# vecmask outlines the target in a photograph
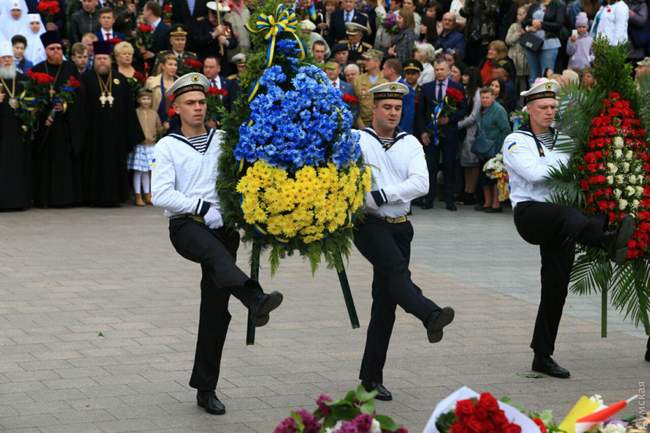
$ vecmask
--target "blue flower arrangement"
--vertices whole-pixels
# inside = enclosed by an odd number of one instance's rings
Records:
[[[352,115],[343,101],[339,90],[331,86],[324,72],[314,65],[307,65],[299,67],[290,81],[280,66],[275,65],[266,69],[259,80],[261,89],[250,104],[251,114],[248,122],[240,127],[240,139],[235,149],[235,159],[249,163],[262,160],[273,166],[279,167],[293,172],[305,166],[320,166],[330,161],[334,162],[338,169],[346,168],[352,163],[356,163],[360,155],[359,134],[350,131],[353,121]],[[283,40],[283,46],[293,46],[296,42]]]

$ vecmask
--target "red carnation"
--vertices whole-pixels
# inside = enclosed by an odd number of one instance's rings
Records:
[[[81,83],[80,82],[75,76],[71,75],[70,75],[67,82],[67,86],[71,87],[76,88],[80,87]]]
[[[144,23],[140,23],[138,26],[138,30],[143,33],[149,33],[153,31],[153,27],[151,25]]]
[[[145,75],[138,71],[135,71],[133,76],[138,82],[143,83],[144,83],[146,79]]]
[[[458,103],[462,102],[464,98],[464,96],[463,92],[457,89],[448,86],[446,94],[453,99]]]
[[[163,7],[163,12],[167,13],[171,13],[172,11],[172,4],[170,3],[166,3]]]
[[[170,118],[174,117],[177,114],[174,108],[175,107],[170,107],[167,112],[167,117]]]
[[[215,87],[212,86],[208,88],[208,94],[214,96],[221,96],[226,97],[228,96],[228,92],[226,89],[222,89]]]
[[[189,59],[185,59],[184,63],[188,66],[192,68],[192,69],[199,70],[202,68],[202,63],[199,61],[195,59],[187,58]]]
[[[348,93],[344,93],[342,98],[343,102],[344,102],[351,105],[358,105],[359,103],[359,98],[354,95]]]
[[[46,73],[39,72],[35,72],[31,70],[27,73],[27,74],[29,78],[33,80],[39,85],[48,85],[54,83],[54,77]]]
[[[115,37],[110,39],[109,38],[108,42],[113,45],[117,45],[119,43],[123,41],[122,39],[118,37]]]

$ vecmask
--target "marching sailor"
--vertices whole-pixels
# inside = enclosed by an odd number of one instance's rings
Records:
[[[364,163],[372,167],[372,191],[367,194],[365,200],[366,218],[357,224],[354,237],[355,246],[373,266],[372,303],[371,315],[360,373],[360,378],[365,389],[378,391],[377,399],[387,401],[392,400],[392,394],[383,386],[383,369],[394,323],[397,305],[418,318],[427,330],[428,340],[433,344],[443,338],[443,328],[454,320],[454,310],[449,307],[442,308],[423,295],[422,291],[411,279],[409,268],[410,246],[413,236],[413,228],[407,217],[411,200],[427,194],[429,189],[429,177],[423,149],[417,138],[398,129],[402,112],[402,100],[410,91],[403,83],[391,82],[377,85],[370,89],[374,99],[372,126],[360,131],[360,144]]]
[[[268,320],[268,314],[280,305],[283,296],[277,292],[265,294],[258,282],[249,278],[236,264],[236,253],[239,243],[239,233],[232,228],[224,226],[218,198],[215,188],[223,131],[205,129],[206,97],[210,82],[203,74],[189,73],[176,80],[167,93],[173,97],[173,106],[180,119],[180,132],[170,134],[158,141],[155,148],[155,160],[152,172],[152,197],[154,205],[164,209],[164,213],[169,219],[170,239],[177,252],[183,257],[202,266],[200,317],[194,365],[189,385],[197,390],[197,403],[209,413],[218,415],[225,413],[225,407],[215,394],[223,348],[231,316],[228,311],[228,303],[231,293],[255,314],[257,326],[263,326]]]
[[[551,170],[567,163],[571,156],[554,147],[558,140],[558,131],[552,127],[558,107],[557,94],[561,88],[556,81],[543,78],[536,81],[532,88],[522,94],[531,120],[520,129],[506,137],[502,151],[510,182],[510,197],[514,210],[514,220],[517,231],[525,241],[540,247],[541,261],[541,297],[531,345],[534,352],[532,370],[559,378],[570,378],[570,372],[556,363],[552,358],[556,338],[573,266],[576,242],[606,249],[611,259],[619,264],[625,261],[628,241],[634,232],[634,218],[627,216],[616,231],[608,231],[607,218],[601,215],[587,216],[574,208],[550,203],[551,191],[546,182]]]

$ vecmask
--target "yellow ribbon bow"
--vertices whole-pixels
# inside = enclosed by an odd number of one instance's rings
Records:
[[[283,32],[287,32],[291,33],[298,43],[300,50],[300,59],[304,59],[305,53],[300,38],[297,34],[298,24],[298,20],[294,12],[290,9],[286,9],[283,3],[276,7],[275,13],[272,15],[261,14],[256,18],[254,28],[246,24],[246,28],[253,33],[265,32],[264,39],[270,42],[267,49],[267,62],[266,67],[271,67],[273,60],[277,35]]]

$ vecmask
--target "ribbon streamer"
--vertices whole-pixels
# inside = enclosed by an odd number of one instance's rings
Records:
[[[300,53],[299,57],[301,60],[305,58],[305,51],[301,40],[297,33],[298,27],[298,20],[292,9],[286,9],[284,4],[280,4],[276,8],[274,15],[259,14],[255,20],[255,24],[252,28],[247,22],[246,28],[252,33],[266,32],[264,39],[268,41],[268,44],[266,56],[267,60],[266,65],[267,68],[272,65],[275,52],[275,48],[278,35],[283,32],[289,32],[296,40],[300,49]],[[252,101],[260,86],[258,80],[254,85],[248,97],[248,102]]]
[[[432,116],[433,122],[433,142],[434,146],[438,146],[438,118],[439,118],[443,108],[443,103],[436,105]]]

